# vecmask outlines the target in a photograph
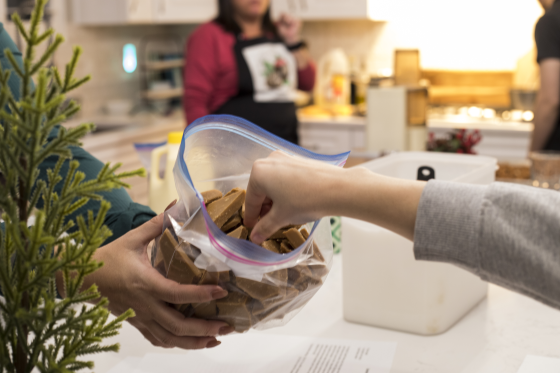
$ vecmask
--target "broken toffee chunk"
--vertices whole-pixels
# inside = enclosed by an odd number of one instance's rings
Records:
[[[313,278],[321,278],[327,275],[328,274],[328,270],[327,266],[320,264],[313,264],[315,265],[310,265],[308,266],[311,271],[313,275]]]
[[[240,211],[240,215],[242,219],[244,219],[245,213],[245,203],[244,203],[241,208]]]
[[[223,225],[221,229],[223,232],[227,232],[240,225],[242,221],[241,217],[237,214],[235,214]]]
[[[280,269],[282,270],[278,270],[265,274],[271,279],[269,280],[275,284],[275,285],[280,287],[284,287],[287,285],[288,277],[288,269]]]
[[[239,288],[250,296],[256,299],[261,300],[279,296],[281,292],[279,288],[276,286],[239,277],[236,277],[236,284],[238,288]]]
[[[230,292],[226,297],[216,301],[218,312],[218,318],[226,322],[238,332],[244,332],[252,327],[250,308],[251,298],[244,294],[237,292]]]
[[[245,198],[245,191],[241,189],[241,191],[231,194],[211,203],[207,206],[207,210],[210,217],[220,229],[238,210],[239,210],[244,202]]]
[[[192,305],[194,311],[193,315],[198,318],[204,319],[208,319],[216,317],[218,314],[217,303],[216,300],[204,303],[194,304]]]
[[[204,200],[205,205],[207,205],[221,198],[222,198],[222,192],[216,189],[212,189],[214,190],[209,190],[201,193],[202,196]]]
[[[166,229],[160,238],[159,243],[159,251],[162,255],[166,272],[168,269],[175,252],[175,250],[179,244],[173,236],[173,235],[169,229]]]
[[[297,248],[303,244],[304,244],[306,240],[300,232],[300,231],[295,228],[292,228],[288,230],[283,232],[284,236],[288,239],[289,242],[292,247]]]
[[[276,240],[281,239],[285,239],[284,232],[285,231],[281,229],[274,233],[269,239],[273,239]]]
[[[288,300],[294,299],[299,295],[299,291],[296,289],[292,287],[287,287],[286,290],[285,295],[285,299]]]
[[[326,262],[320,250],[316,244],[317,243],[313,242],[313,258],[318,261],[322,263]]]
[[[186,254],[181,251],[175,251],[168,270],[167,274],[167,278],[175,281],[181,284],[194,284],[198,283],[202,275],[201,271],[196,267],[192,261]]]
[[[316,278],[312,277],[302,276],[297,281],[292,284],[292,286],[300,292],[304,292],[305,291],[310,290],[319,286],[322,285],[322,281],[320,278]]]
[[[298,265],[288,269],[288,283],[300,292],[307,288],[307,281],[313,280],[313,275],[311,271],[307,266],[303,264]]]
[[[200,279],[197,285],[217,285],[221,283],[230,283],[230,276],[229,271],[214,272],[205,270],[202,270],[202,274]]]
[[[283,296],[281,297],[277,297],[261,301],[255,301],[252,309],[252,313],[254,318],[258,322],[262,321],[270,316],[279,310],[290,304],[290,300],[294,298],[287,299]],[[291,292],[291,297],[293,294]]]
[[[236,188],[231,189],[229,192],[224,195],[224,197],[226,197],[230,195],[241,191],[245,191],[245,190],[239,187],[234,187]]]
[[[314,241],[313,243],[313,258],[318,261],[323,263],[325,262],[324,258],[321,253],[320,249],[318,247]],[[305,227],[300,231],[303,237],[307,240],[310,234],[308,230]]]
[[[262,247],[272,252],[277,253],[281,253],[280,248],[280,246],[276,241],[272,240],[268,240],[263,242]]]
[[[248,236],[248,230],[243,226],[239,226],[238,228],[229,233],[228,232],[228,236],[243,240],[246,240]]]
[[[286,241],[282,241],[280,245],[280,252],[285,254],[290,252],[293,251],[293,247]]]

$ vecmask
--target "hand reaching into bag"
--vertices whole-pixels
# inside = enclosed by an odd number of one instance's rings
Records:
[[[245,202],[245,215],[244,220],[246,225],[254,228],[251,234],[251,241],[259,245],[267,238],[282,227],[291,224],[302,224],[319,219],[328,214],[332,207],[328,205],[328,201],[334,201],[337,193],[337,184],[346,170],[317,161],[306,160],[288,155],[279,151],[275,151],[267,158],[257,160],[254,164],[252,169]]]
[[[276,150],[268,157],[254,162],[247,190],[244,222],[247,227],[253,227],[250,240],[259,245],[280,228],[289,224],[301,224],[316,220],[326,216],[344,216],[366,221],[388,229],[409,239],[413,238],[418,205],[426,182],[404,180],[379,175],[361,167],[345,169],[320,162],[295,157]]]

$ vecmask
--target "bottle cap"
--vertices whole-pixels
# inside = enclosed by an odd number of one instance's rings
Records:
[[[168,135],[168,144],[180,144],[182,140],[183,132],[182,132],[176,131],[178,132],[170,132]]]

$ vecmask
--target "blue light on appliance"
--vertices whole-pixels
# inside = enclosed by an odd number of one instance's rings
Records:
[[[124,70],[128,73],[131,73],[135,71],[137,67],[137,56],[136,47],[132,44],[126,44],[123,48],[123,66]]]

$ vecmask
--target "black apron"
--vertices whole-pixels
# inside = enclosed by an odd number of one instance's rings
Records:
[[[227,114],[241,117],[284,139],[296,144],[298,143],[296,107],[294,103],[295,87],[297,87],[297,68],[295,59],[281,40],[272,40],[264,37],[248,40],[244,40],[238,37],[234,50],[238,71],[239,80],[238,95],[232,98],[215,111],[215,114]]]

